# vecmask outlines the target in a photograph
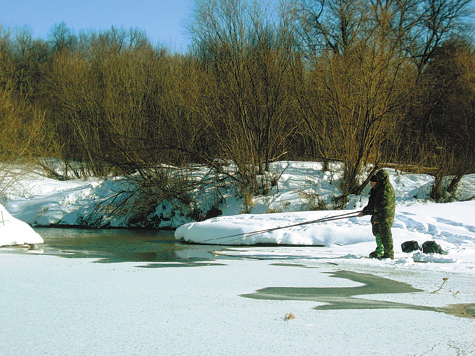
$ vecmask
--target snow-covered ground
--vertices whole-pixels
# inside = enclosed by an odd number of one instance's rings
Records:
[[[0,204],[0,246],[16,245],[31,244],[36,244],[44,242],[40,235],[33,231],[33,229],[26,223],[11,216],[7,210]]]
[[[388,170],[397,193],[397,207],[394,228],[395,260],[376,261],[365,257],[375,246],[368,217],[354,217],[311,224],[300,223],[359,211],[366,204],[368,191],[351,198],[348,209],[343,211],[310,211],[316,196],[330,206],[339,175],[322,172],[318,163],[291,162],[286,168],[277,187],[267,196],[255,197],[249,214],[236,214],[244,210],[242,201],[224,192],[223,216],[200,223],[191,223],[169,201],[159,205],[155,214],[166,224],[177,227],[176,238],[194,242],[233,245],[219,251],[220,259],[213,262],[178,268],[159,262],[94,263],[95,259],[72,259],[42,254],[40,237],[23,222],[39,225],[76,223],[92,210],[93,204],[115,192],[114,184],[123,184],[122,180],[100,180],[56,182],[35,175],[5,193],[0,224],[0,245],[38,243],[39,250],[0,248],[0,299],[2,303],[0,345],[0,355],[241,355],[341,355],[475,355],[475,200],[442,204],[430,203],[427,199],[433,179],[429,176],[404,173]],[[402,253],[399,244],[409,240],[435,240],[447,251],[447,255],[431,255],[420,252]],[[463,179],[457,198],[464,201],[475,196],[475,174]],[[258,234],[252,232],[290,225],[296,226]],[[112,227],[125,221],[110,217]],[[216,199],[210,193],[209,205]]]

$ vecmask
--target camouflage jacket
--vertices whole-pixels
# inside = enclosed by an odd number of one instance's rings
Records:
[[[388,172],[381,170],[376,174],[377,182],[375,187],[371,189],[368,205],[363,210],[363,214],[368,215],[372,215],[372,222],[378,222],[376,223],[386,222],[391,223],[394,221],[395,209],[395,192],[393,187],[390,182]]]

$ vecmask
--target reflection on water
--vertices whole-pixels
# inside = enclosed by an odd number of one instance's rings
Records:
[[[166,230],[120,229],[91,229],[69,228],[35,228],[33,229],[43,237],[44,243],[39,246],[45,254],[56,255],[65,257],[78,258],[84,257],[100,259],[101,262],[122,262],[133,261],[156,262],[194,262],[215,260],[217,257],[213,252],[222,248],[222,246],[184,244],[174,239],[174,231]]]

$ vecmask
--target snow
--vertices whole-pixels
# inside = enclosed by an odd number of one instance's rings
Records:
[[[167,225],[179,227],[174,234],[178,240],[224,246],[216,252],[216,260],[179,268],[160,262],[99,263],[93,258],[67,258],[42,254],[40,237],[29,225],[75,225],[92,211],[94,203],[110,197],[125,181],[120,179],[55,181],[36,175],[24,180],[12,190],[6,191],[0,205],[0,246],[38,244],[38,250],[0,248],[0,299],[2,303],[0,345],[0,355],[241,355],[336,355],[474,355],[475,297],[475,200],[475,174],[463,178],[457,197],[459,202],[436,204],[427,200],[433,177],[388,170],[397,194],[396,218],[393,228],[395,259],[378,261],[366,257],[375,246],[368,217],[345,217],[334,221],[308,222],[360,211],[366,205],[368,189],[360,196],[351,197],[348,210],[312,211],[309,197],[317,196],[329,206],[337,185],[338,171],[322,172],[318,163],[291,162],[278,164],[285,169],[277,186],[266,196],[255,197],[248,214],[237,214],[244,210],[242,202],[229,190],[222,206],[223,216],[200,222],[190,222],[183,211],[179,212],[173,202],[165,202],[156,209]],[[423,241],[434,240],[449,254],[402,253],[399,244],[409,240]],[[127,219],[108,217],[111,227],[125,224]],[[205,192],[203,206],[213,204],[215,197]],[[290,312],[295,318],[285,320]]]
[[[303,258],[288,262],[253,259],[225,260],[221,265],[190,268],[160,268],[161,264],[131,263],[109,264],[87,259],[69,259],[43,255],[1,253],[0,260],[2,275],[0,294],[3,306],[0,321],[4,327],[0,336],[0,355],[282,355],[286,354],[305,355],[474,355],[475,343],[473,338],[474,320],[435,310],[455,304],[472,303],[475,292],[472,275],[450,271],[437,271],[423,264],[405,266],[388,262],[372,261],[365,266],[352,264],[352,260],[315,260]],[[299,295],[301,288],[352,290],[363,284],[331,275],[341,270],[380,276],[375,282],[383,286],[388,278],[412,284],[421,292],[368,294],[350,297]],[[269,287],[296,290],[292,298],[258,299],[244,296]],[[349,309],[327,308],[331,303],[350,303]],[[440,287],[444,277],[449,279],[439,293],[432,293]],[[287,313],[292,313],[296,319],[284,320]]]
[[[0,246],[7,245],[12,245],[35,244],[44,242],[40,235],[35,232],[29,225],[24,222],[12,217],[6,209],[0,204]]]

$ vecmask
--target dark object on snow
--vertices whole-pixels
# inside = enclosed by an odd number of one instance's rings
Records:
[[[448,253],[441,248],[440,244],[439,246],[435,241],[427,241],[423,243],[422,248],[423,253],[431,253],[444,254],[444,255]]]
[[[407,241],[402,243],[401,246],[402,251],[406,253],[409,253],[414,251],[421,250],[421,248],[418,242],[414,240],[410,240],[412,241]]]

